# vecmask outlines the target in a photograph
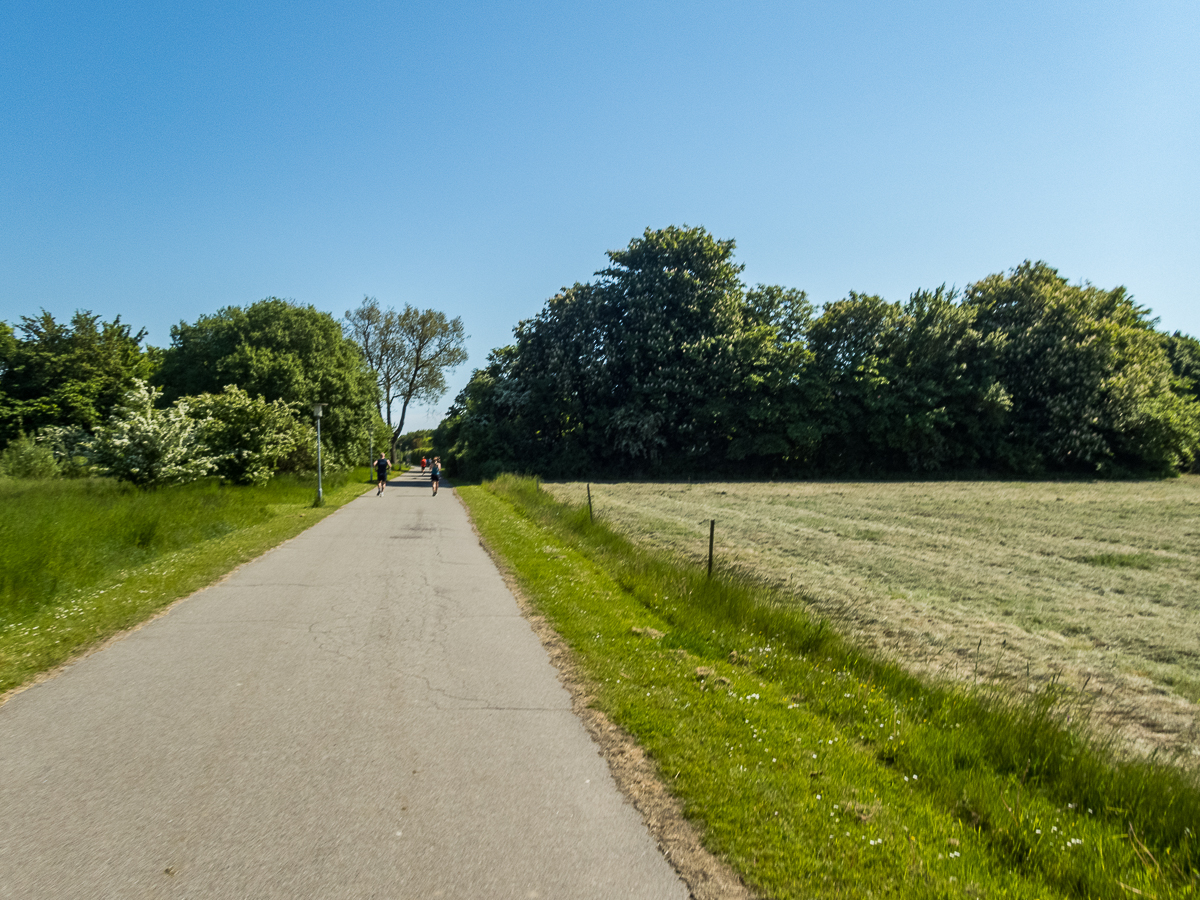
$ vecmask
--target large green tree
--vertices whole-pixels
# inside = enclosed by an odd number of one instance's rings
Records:
[[[420,310],[407,303],[400,313],[392,309],[383,310],[374,297],[364,297],[363,303],[355,310],[345,312],[346,328],[375,373],[379,390],[378,411],[389,427],[391,458],[396,461],[397,445],[403,432],[408,409],[412,403],[434,403],[447,392],[445,373],[466,362],[465,333],[461,318],[448,319],[444,313],[432,309]]]
[[[673,228],[647,232],[617,252],[595,281],[562,289],[533,318],[517,324],[514,344],[494,351],[458,398],[435,436],[435,447],[478,475],[510,468],[547,474],[697,472],[721,464],[748,473],[818,472],[831,474],[986,470],[1012,472],[1169,473],[1190,468],[1200,446],[1200,344],[1182,335],[1164,336],[1125,290],[1070,284],[1045,263],[1025,263],[1008,273],[989,276],[964,290],[918,290],[903,303],[854,292],[816,312],[802,291],[775,286],[743,287],[732,241],[717,240],[702,229]]]
[[[800,329],[811,311],[802,293],[762,287],[751,301],[740,279],[741,266],[733,260],[734,242],[716,239],[702,228],[671,227],[647,231],[624,249],[607,253],[610,263],[592,283],[571,285],[550,299],[538,315],[517,325],[514,345],[495,352],[456,401],[451,419],[434,441],[437,448],[490,465],[562,474],[589,471],[676,471],[738,459],[789,455],[810,439],[803,416],[795,415],[796,364],[803,352]]]
[[[739,277],[744,266],[733,261],[734,241],[716,239],[701,228],[673,227],[645,233],[622,250],[609,252],[610,266],[600,272],[598,320],[608,401],[598,411],[597,422],[613,450],[634,459],[681,464],[687,458],[710,458],[723,448],[719,417],[722,396],[740,381],[739,365],[746,357],[741,314],[743,287]]]
[[[107,323],[89,311],[77,311],[69,323],[60,323],[44,309],[39,316],[22,317],[16,330],[0,322],[0,443],[6,443],[22,430],[31,433],[45,426],[75,426],[91,431],[104,421],[138,380],[148,379],[157,367],[158,351],[144,347],[145,330],[133,333],[130,326],[122,323],[119,316]]]
[[[1164,344],[1173,372],[1176,377],[1175,391],[1183,396],[1200,400],[1200,342],[1194,338],[1177,331],[1172,335],[1164,338]]]
[[[539,330],[559,311],[568,312],[578,325],[574,339],[554,341],[561,360],[551,357],[550,362],[574,373],[576,400],[584,402],[579,417],[586,431],[589,462],[617,458],[625,468],[674,470],[698,463],[723,461],[730,440],[722,421],[750,369],[761,360],[769,333],[747,320],[740,264],[733,261],[734,241],[717,239],[703,228],[672,227],[647,231],[622,250],[608,252],[610,263],[593,285],[578,285],[531,326]],[[518,351],[525,335],[518,329]]]
[[[810,464],[823,432],[820,412],[825,395],[824,387],[815,377],[808,335],[815,311],[804,291],[769,285],[758,285],[746,291],[740,312],[739,339],[736,344],[739,357],[734,376],[738,381],[727,385],[717,395],[720,421],[725,440],[725,456],[744,469],[796,470]]]
[[[811,365],[824,392],[817,410],[822,434],[817,460],[820,466],[829,470],[854,472],[883,468],[880,450],[886,439],[886,414],[889,401],[889,361],[895,345],[903,313],[899,303],[889,303],[877,296],[852,292],[848,298],[827,305],[809,329],[809,345],[813,354]]]
[[[1072,285],[1049,265],[1027,261],[1006,275],[993,275],[967,287],[965,303],[976,311],[981,331],[1001,338],[998,354],[999,376],[1013,404],[996,454],[1010,468],[1018,471],[1071,470],[1082,472],[1170,472],[1191,466],[1200,440],[1200,405],[1177,392],[1170,357],[1147,309],[1136,304],[1123,286],[1106,291],[1089,284]]]
[[[172,344],[165,352],[157,380],[169,402],[186,395],[219,394],[229,385],[235,385],[251,396],[297,405],[304,415],[316,401],[328,404],[321,425],[329,464],[343,466],[365,458],[367,435],[376,418],[377,389],[373,373],[356,344],[344,335],[340,324],[328,313],[277,298],[267,298],[244,308],[230,305],[191,324],[182,323],[172,328]]]
[[[957,294],[944,288],[916,291],[904,305],[852,292],[847,299],[828,304],[809,330],[813,376],[824,392],[820,403],[813,406],[821,422],[822,440],[816,462],[826,470],[841,472],[935,471],[986,464],[984,450],[998,433],[1011,404],[998,375],[995,356],[1003,341],[999,335],[984,335],[976,325],[976,311],[957,302]]]

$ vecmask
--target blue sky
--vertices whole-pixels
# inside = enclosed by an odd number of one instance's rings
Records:
[[[919,287],[966,283],[1031,259],[1045,259],[1071,280],[1127,286],[1169,329],[1200,335],[1200,8],[1195,2],[638,3],[85,3],[0,1],[0,320],[47,309],[61,318],[82,307],[147,328],[151,343],[167,345],[171,324],[275,294],[341,314],[370,293],[384,304],[430,306],[464,318],[471,356],[442,404],[409,421],[432,425],[474,367],[562,285],[589,279],[611,250],[651,227],[687,223],[736,240],[747,280],[803,288],[820,304],[859,290],[902,300]]]

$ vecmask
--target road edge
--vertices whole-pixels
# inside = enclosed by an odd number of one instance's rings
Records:
[[[561,683],[570,695],[573,712],[582,723],[608,765],[618,789],[639,813],[660,851],[685,884],[692,900],[755,900],[755,896],[730,866],[703,846],[700,829],[684,815],[681,801],[671,793],[661,778],[657,767],[633,737],[593,705],[594,696],[590,682],[582,675],[572,650],[522,591],[512,570],[482,537],[465,501],[452,488],[452,494],[463,509],[476,539],[497,568],[523,616],[545,649]]]

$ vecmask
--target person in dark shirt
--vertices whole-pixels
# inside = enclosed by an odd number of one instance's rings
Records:
[[[377,497],[381,495],[386,486],[389,471],[391,467],[390,462],[382,451],[380,457],[374,464],[378,482],[377,489]]]

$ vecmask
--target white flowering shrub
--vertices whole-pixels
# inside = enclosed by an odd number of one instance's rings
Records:
[[[307,442],[309,429],[298,420],[292,405],[280,400],[269,402],[260,396],[256,398],[234,385],[228,385],[221,394],[207,393],[187,398],[189,414],[202,424],[203,440],[216,462],[216,473],[238,484],[264,484],[272,477],[282,461],[288,458]]]
[[[196,480],[214,470],[216,461],[203,442],[205,421],[189,415],[188,398],[183,398],[167,409],[157,409],[154,404],[162,392],[138,380],[108,421],[97,433],[88,448],[101,473],[143,486],[180,483]]]

